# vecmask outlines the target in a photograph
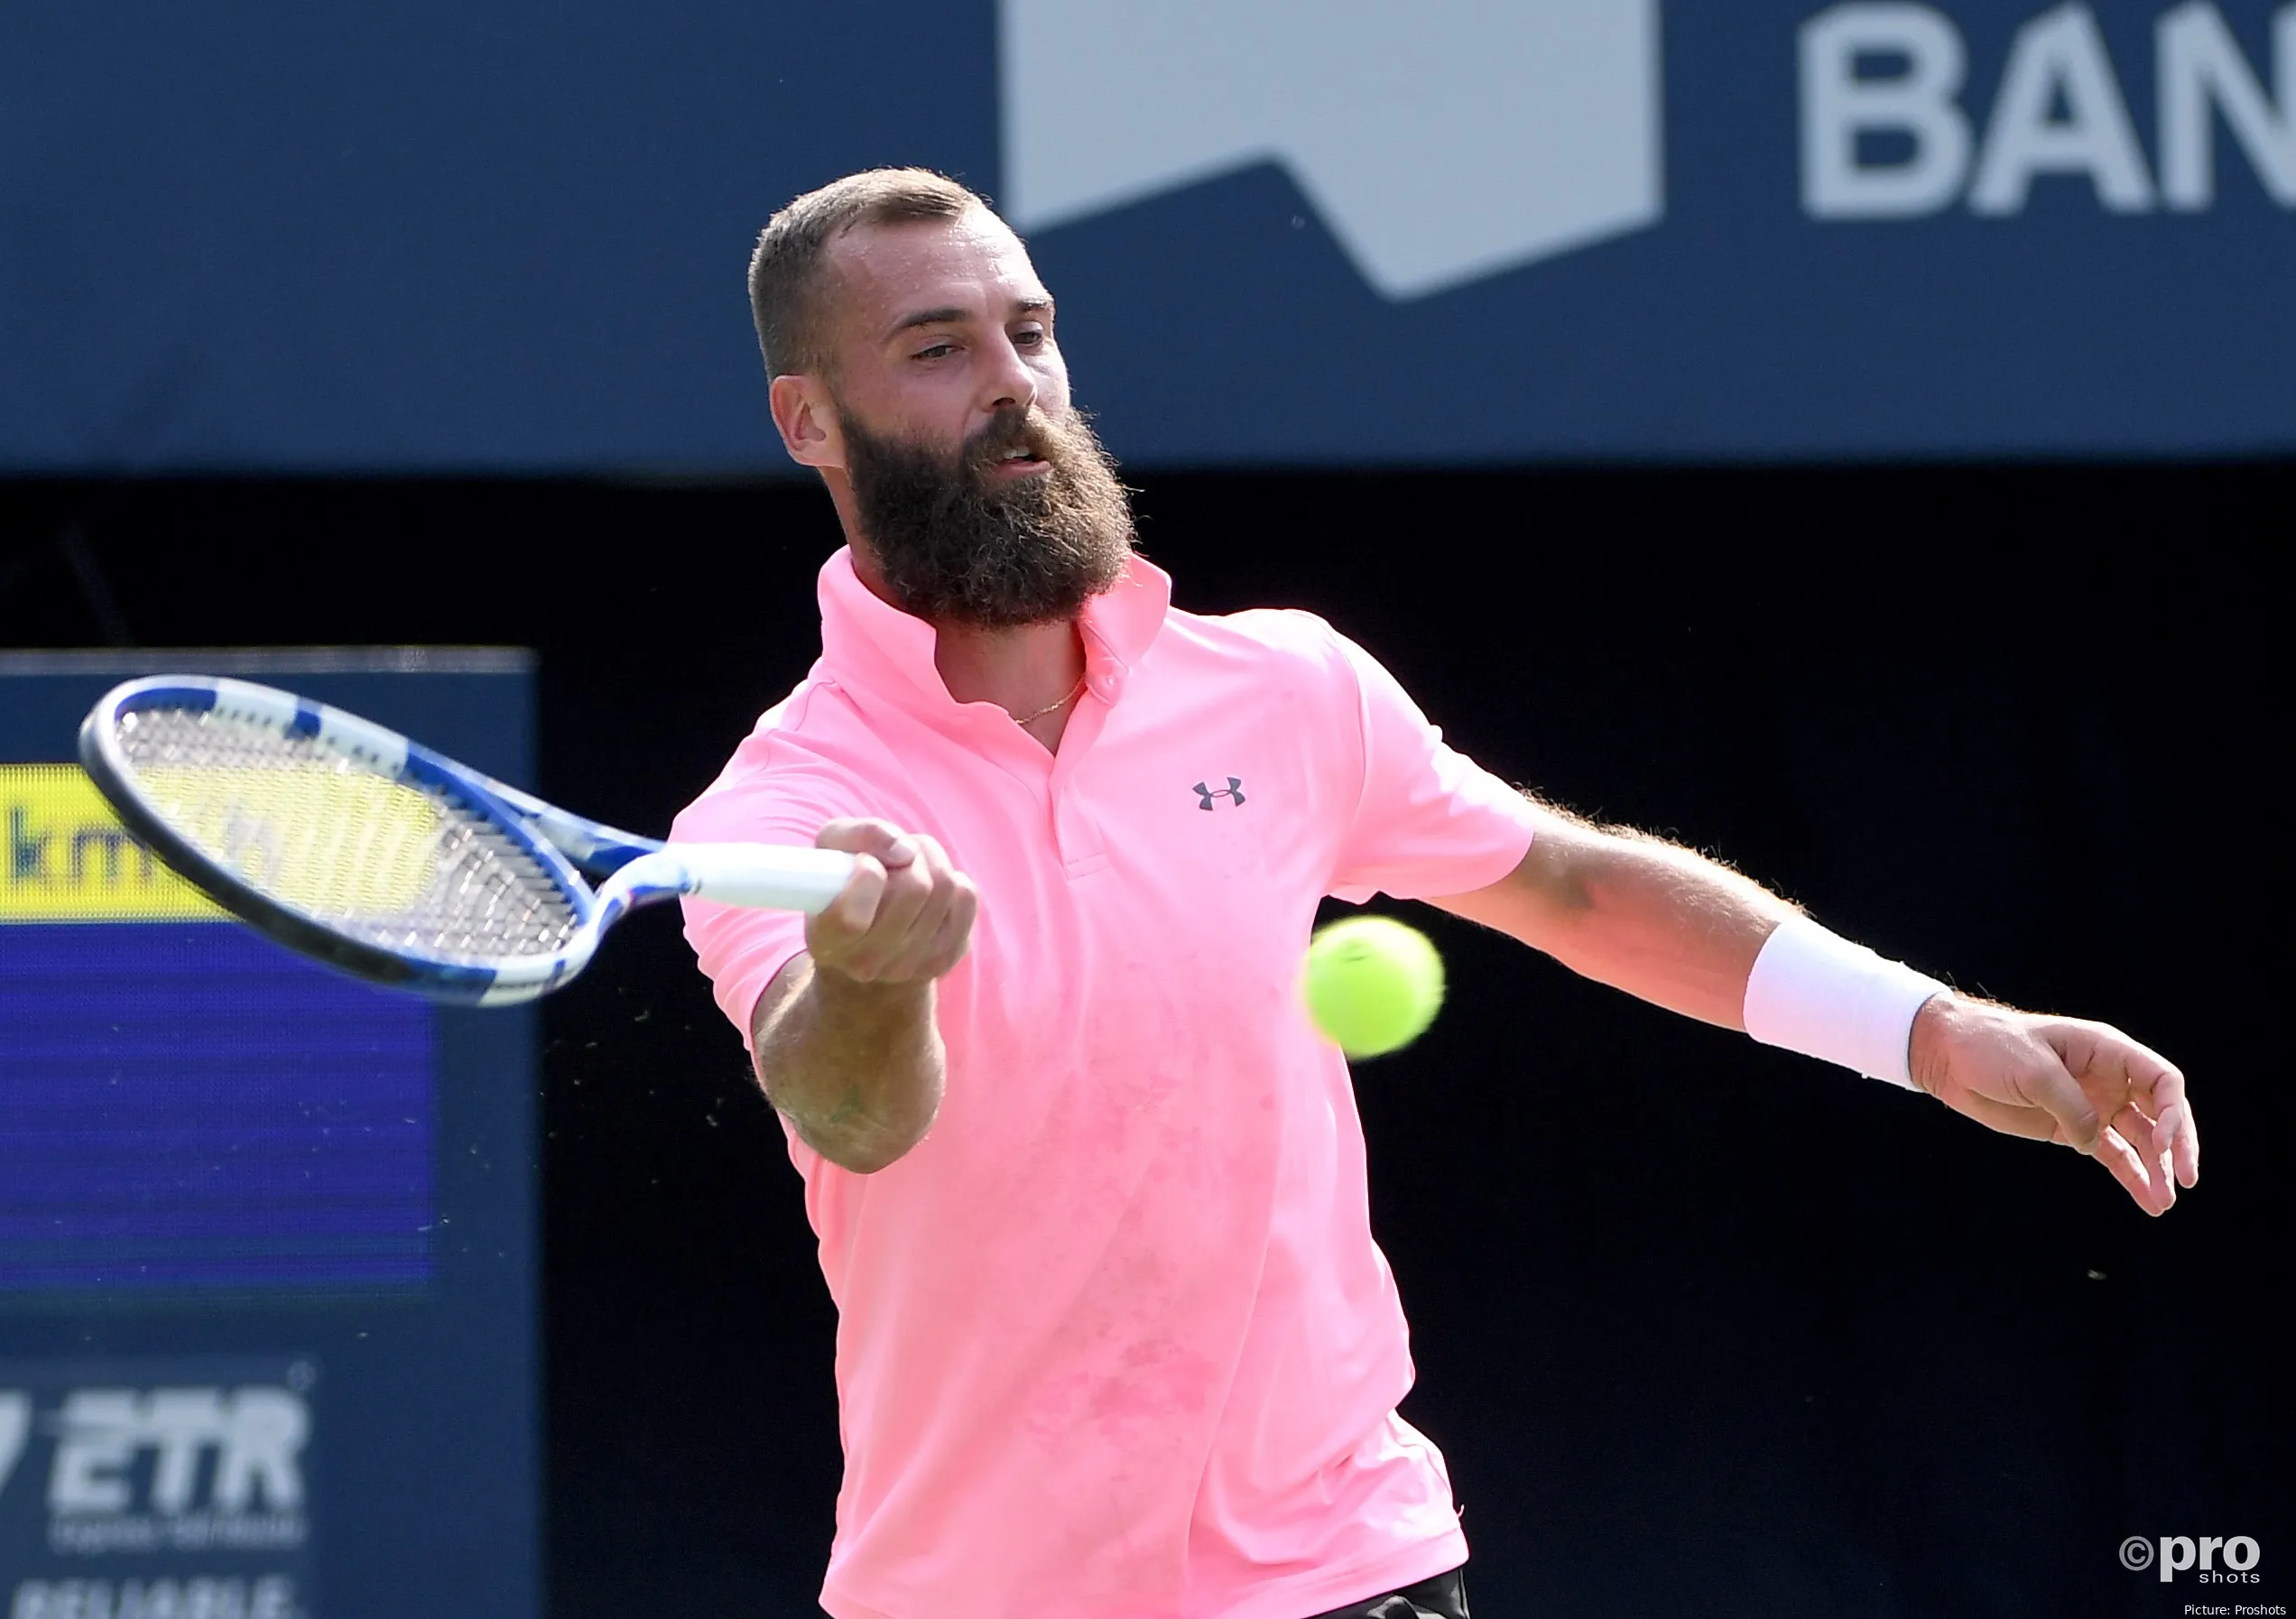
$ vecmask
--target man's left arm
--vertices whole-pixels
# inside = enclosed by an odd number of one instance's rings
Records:
[[[1750,984],[1762,1005],[1758,1037],[1919,1087],[1994,1130],[2061,1143],[2099,1160],[2143,1209],[2157,1216],[2198,1179],[2199,1140],[2181,1072],[2157,1054],[2106,1024],[2031,1013],[1954,993],[1825,933],[1791,905],[1735,872],[1690,851],[1640,834],[1593,826],[1555,810],[1541,810],[1531,848],[1511,874],[1484,889],[1429,902],[1513,936],[1585,976],[1680,1013],[1738,1031],[1748,1029]]]

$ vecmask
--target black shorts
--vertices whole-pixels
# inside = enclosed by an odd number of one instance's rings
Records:
[[[1313,1619],[1469,1619],[1462,1569],[1456,1569],[1414,1586],[1319,1615]]]

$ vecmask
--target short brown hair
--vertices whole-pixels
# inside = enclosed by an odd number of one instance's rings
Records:
[[[749,266],[748,283],[755,323],[769,377],[822,370],[826,357],[820,349],[816,291],[821,263],[830,243],[855,226],[956,219],[974,208],[987,208],[986,200],[955,180],[926,169],[887,167],[851,174],[797,198],[772,217],[760,236]]]

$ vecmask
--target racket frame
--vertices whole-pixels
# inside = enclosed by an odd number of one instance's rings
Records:
[[[707,893],[734,903],[819,910],[832,899],[851,870],[852,857],[821,851],[734,845],[670,845],[574,815],[345,711],[265,686],[221,677],[164,673],[125,682],[102,698],[80,726],[79,751],[82,765],[130,831],[194,886],[230,913],[284,945],[357,976],[458,1004],[500,1005],[532,999],[557,987],[586,967],[605,930],[634,907],[684,894]],[[555,879],[576,925],[557,952],[473,960],[361,941],[249,885],[181,835],[146,800],[135,769],[118,742],[118,721],[128,713],[160,709],[213,713],[315,740],[366,765],[382,777],[464,800]],[[581,879],[580,871],[605,878],[595,893]]]
[[[566,856],[495,790],[499,784],[368,720],[266,686],[224,678],[164,674],[126,682],[106,695],[83,723],[79,738],[81,763],[128,829],[187,881],[227,911],[283,944],[360,977],[458,1003],[494,1004],[542,994],[581,967],[596,947],[596,899]],[[465,800],[555,878],[578,925],[560,951],[530,958],[458,959],[415,949],[393,949],[348,937],[335,928],[248,885],[179,832],[150,805],[118,738],[118,723],[126,714],[153,709],[209,713],[314,739],[371,767],[379,776]]]

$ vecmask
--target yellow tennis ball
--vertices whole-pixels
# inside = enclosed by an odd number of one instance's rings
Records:
[[[1309,1011],[1317,1027],[1351,1058],[1370,1058],[1394,1051],[1416,1039],[1433,1021],[1444,995],[1444,974],[1440,956],[1424,934],[1399,921],[1382,916],[1361,916],[1332,923],[1317,931],[1309,945],[1303,987]]]

